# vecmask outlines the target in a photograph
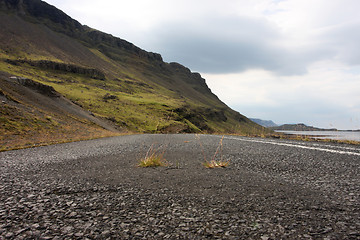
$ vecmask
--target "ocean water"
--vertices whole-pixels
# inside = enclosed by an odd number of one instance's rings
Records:
[[[326,139],[343,140],[360,141],[360,133],[359,131],[355,132],[347,131],[275,131],[277,132],[281,132],[286,134],[301,135],[306,135],[311,136],[318,139]]]

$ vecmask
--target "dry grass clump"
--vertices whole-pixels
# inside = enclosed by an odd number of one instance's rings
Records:
[[[213,169],[214,168],[226,168],[230,163],[230,161],[224,161],[222,152],[223,150],[223,142],[224,136],[222,137],[216,150],[215,153],[210,161],[207,160],[206,157],[202,143],[201,143],[199,135],[195,136],[198,140],[204,157],[204,161],[203,165],[205,168],[209,168]],[[220,160],[216,160],[217,155],[220,155]]]
[[[154,150],[153,145],[152,144],[151,146],[147,152],[145,157],[140,159],[139,162],[138,167],[153,167],[168,166],[168,164],[165,158],[164,157],[165,150],[161,152],[158,151],[160,150]]]
[[[211,160],[213,161],[208,162],[210,161],[205,161],[203,164],[205,168],[225,168],[229,165],[229,161],[221,161]]]

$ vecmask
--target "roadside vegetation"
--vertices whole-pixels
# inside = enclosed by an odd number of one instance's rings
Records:
[[[211,161],[207,162],[209,161],[204,162],[203,165],[206,168],[211,168],[209,169],[218,168],[224,168],[228,167],[229,163],[229,161],[222,161],[211,160]]]
[[[154,144],[152,144],[150,148],[148,150],[145,156],[146,157],[141,158],[139,161],[138,167],[164,167],[168,166],[168,163],[166,159],[164,158],[165,150],[158,149],[154,149]]]
[[[340,144],[359,145],[360,145],[360,141],[348,140],[344,140],[326,139],[322,139],[314,138],[313,136],[309,135],[310,136],[305,135],[301,135],[281,134],[275,134],[276,138],[282,139],[286,139],[299,141],[318,142],[335,143]]]
[[[212,159],[208,160],[202,143],[199,135],[196,135],[196,138],[198,142],[201,149],[204,160],[205,161],[201,164],[206,168],[211,168],[209,169],[218,168],[223,168],[227,167],[230,163],[230,161],[227,161],[223,159],[223,142],[224,136],[221,138],[214,154],[211,158]]]

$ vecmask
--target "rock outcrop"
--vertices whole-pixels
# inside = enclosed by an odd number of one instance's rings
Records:
[[[6,62],[7,62],[14,65],[23,64],[29,64],[29,65],[44,69],[56,70],[61,71],[79,74],[85,75],[92,78],[101,80],[105,80],[105,74],[101,71],[97,69],[91,68],[87,68],[71,64],[69,64],[45,60],[34,61],[21,59],[22,60],[15,60],[7,59]]]
[[[22,85],[30,88],[37,91],[42,94],[46,95],[50,97],[60,97],[61,95],[51,86],[43,84],[39,82],[34,81],[30,79],[16,76],[13,76],[9,78],[14,81],[16,81]]]

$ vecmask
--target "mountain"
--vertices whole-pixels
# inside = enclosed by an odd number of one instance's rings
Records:
[[[327,129],[317,128],[312,126],[308,126],[302,123],[298,123],[300,124],[286,124],[279,126],[270,128],[273,130],[293,131],[336,131],[338,130],[334,128],[332,129]]]
[[[95,128],[98,133],[98,126],[109,133],[116,129],[121,132],[176,133],[188,133],[193,132],[206,133],[262,134],[270,131],[254,123],[244,116],[231,109],[213,94],[200,74],[192,72],[187,68],[178,63],[165,63],[160,54],[148,52],[124,40],[83,25],[60,10],[40,0],[0,0],[0,74],[2,103],[1,107],[2,137],[1,141],[20,135],[32,142],[32,138],[36,138],[36,132],[50,131],[55,138],[65,127],[70,130],[62,135],[65,140],[72,134],[78,136],[71,128],[78,124],[82,129]],[[46,104],[52,104],[55,97],[43,93],[41,89],[48,88],[63,100],[69,100],[84,113],[89,113],[94,118],[85,117],[72,109],[61,108],[61,111],[53,106],[50,111],[34,100],[34,96],[17,94],[25,87],[45,97]],[[52,116],[53,123],[46,119],[46,115]],[[37,118],[41,123],[34,125]],[[66,119],[71,119],[72,124],[66,122]],[[113,127],[104,129],[104,125]]]
[[[264,127],[274,127],[278,126],[277,124],[270,120],[265,120],[254,118],[248,118],[252,121]]]

